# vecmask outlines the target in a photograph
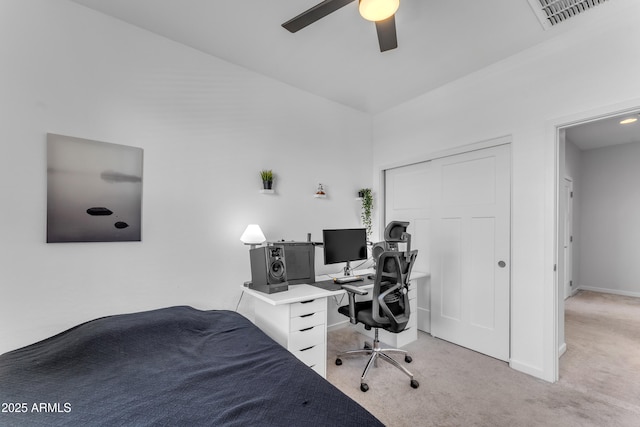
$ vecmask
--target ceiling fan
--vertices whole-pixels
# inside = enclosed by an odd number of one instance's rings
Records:
[[[395,20],[395,13],[399,6],[399,0],[358,0],[359,4],[359,12],[364,19],[375,22],[380,50],[382,52],[397,48],[397,40]],[[292,34],[356,0],[325,0],[320,3],[305,11],[299,15],[281,25]]]

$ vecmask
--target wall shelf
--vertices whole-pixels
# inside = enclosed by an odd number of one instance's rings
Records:
[[[263,194],[275,194],[275,190],[273,189],[262,189],[258,191],[260,192],[258,193]]]

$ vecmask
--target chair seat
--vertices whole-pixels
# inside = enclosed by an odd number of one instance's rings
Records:
[[[382,323],[376,322],[373,318],[372,301],[361,301],[355,303],[355,310],[356,318],[358,322],[364,324],[367,329],[372,328],[382,328],[384,329],[390,326],[388,323]],[[338,312],[350,318],[349,305],[338,307]]]

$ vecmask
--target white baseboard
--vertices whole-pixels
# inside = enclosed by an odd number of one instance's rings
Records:
[[[515,360],[511,359],[509,362],[509,366],[513,369],[524,373],[543,380],[553,383],[556,380],[545,377],[545,372],[541,369],[525,363],[519,362]]]
[[[566,351],[567,349],[567,347],[566,343],[562,343],[559,348],[558,353],[560,358]]]
[[[580,290],[591,291],[596,292],[613,294],[617,295],[633,297],[640,298],[640,292],[636,292],[620,290],[605,288],[601,288],[585,286],[580,286],[576,291],[576,292]]]
[[[332,324],[327,326],[327,330],[330,331],[338,330],[348,326],[349,325],[350,325],[349,319],[344,321]]]
[[[431,324],[430,319],[430,310],[424,308],[418,307],[417,310],[417,329],[425,332],[430,333],[430,328]]]

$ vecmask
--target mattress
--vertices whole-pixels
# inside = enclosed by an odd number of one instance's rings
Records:
[[[144,312],[104,317],[84,323],[45,340],[0,356],[0,426],[335,426],[382,426],[375,417],[296,358],[240,314],[225,310],[202,311],[185,305]]]

